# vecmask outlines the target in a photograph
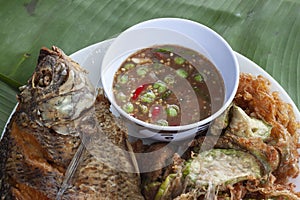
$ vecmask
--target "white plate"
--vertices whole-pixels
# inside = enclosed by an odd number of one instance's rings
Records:
[[[94,85],[101,88],[101,81],[99,80],[100,76],[100,69],[102,61],[104,54],[112,42],[114,40],[112,39],[109,40],[106,40],[102,42],[97,43],[82,49],[72,54],[70,57],[76,61],[82,66],[89,71],[89,77]],[[300,113],[296,106],[285,90],[283,89],[277,81],[260,67],[249,59],[238,53],[236,53],[237,58],[240,66],[240,72],[246,73],[250,73],[254,75],[261,75],[267,78],[271,83],[271,87],[272,91],[278,91],[282,100],[286,102],[291,104],[294,110],[297,120],[300,121]],[[291,181],[296,184],[296,191],[300,191],[300,175],[296,178]],[[8,123],[10,119],[6,122]],[[12,113],[13,115],[14,109]],[[4,130],[2,134],[3,136]]]

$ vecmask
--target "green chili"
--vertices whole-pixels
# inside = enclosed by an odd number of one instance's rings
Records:
[[[194,76],[194,80],[198,82],[204,81],[203,80],[203,78],[201,74],[197,74]]]
[[[153,88],[157,89],[158,91],[158,93],[162,93],[166,91],[167,89],[166,84],[163,82],[159,80],[160,81],[158,81],[153,84]]]
[[[169,47],[165,47],[163,48],[158,48],[154,50],[157,52],[164,52],[162,53],[168,52],[172,52],[173,50],[173,48]]]
[[[148,107],[145,105],[139,105],[139,109],[142,113],[146,114],[144,113],[148,113]]]
[[[168,121],[164,120],[165,119],[161,119],[157,121],[156,120],[156,124],[162,126],[168,126]]]
[[[164,78],[164,82],[165,82],[169,85],[171,85],[175,83],[175,80],[174,76],[169,74],[170,75],[168,75]]]
[[[152,90],[148,90],[146,93],[141,96],[141,101],[146,103],[150,103],[154,101],[156,96]]]
[[[133,104],[131,102],[127,102],[129,103],[124,104],[122,108],[123,108],[123,109],[126,113],[130,113],[133,112],[134,108]]]
[[[166,109],[166,112],[168,116],[172,117],[176,117],[178,115],[179,107],[176,105],[168,105]]]
[[[134,68],[135,66],[135,64],[131,63],[126,63],[124,66],[124,68],[128,70]]]
[[[188,77],[188,73],[183,69],[180,69],[176,70],[177,75],[183,78],[187,78]]]
[[[145,76],[147,74],[149,70],[147,66],[141,66],[137,68],[137,71],[136,71],[139,76]]]
[[[177,112],[176,109],[175,109],[171,107],[172,108],[167,108],[167,115],[171,117],[173,117],[177,116]]]
[[[122,75],[118,76],[118,82],[122,84],[123,84],[127,83],[129,79],[127,74]]]
[[[181,57],[175,57],[174,60],[176,64],[182,65],[185,61],[185,59]]]

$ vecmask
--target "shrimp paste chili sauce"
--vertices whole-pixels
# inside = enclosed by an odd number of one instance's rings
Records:
[[[191,124],[208,117],[222,106],[225,92],[223,79],[216,68],[207,58],[193,50],[179,46],[171,45],[164,45],[160,46],[156,46],[143,49],[133,54],[126,59],[115,74],[113,84],[113,91],[116,102],[124,111],[136,118],[145,122],[165,126],[175,126]]]

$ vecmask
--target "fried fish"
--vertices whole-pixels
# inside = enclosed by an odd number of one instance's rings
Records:
[[[26,85],[20,88],[21,92],[17,97],[19,103],[8,125],[5,133],[0,143],[0,199],[108,199],[144,199],[140,192],[140,179],[136,162],[130,145],[127,139],[126,129],[118,124],[109,110],[110,105],[101,90],[97,92],[87,78],[87,72],[56,46],[51,49],[41,48],[36,69]]]

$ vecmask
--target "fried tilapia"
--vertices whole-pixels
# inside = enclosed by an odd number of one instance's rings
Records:
[[[139,186],[140,182],[137,165],[127,138],[127,131],[117,123],[109,109],[110,105],[101,90],[97,92],[88,80],[86,71],[62,52],[59,48],[52,46],[52,50],[45,48],[41,48],[36,69],[26,85],[21,88],[21,92],[17,97],[19,102],[0,144],[0,199],[114,199],[144,199],[140,192]]]

